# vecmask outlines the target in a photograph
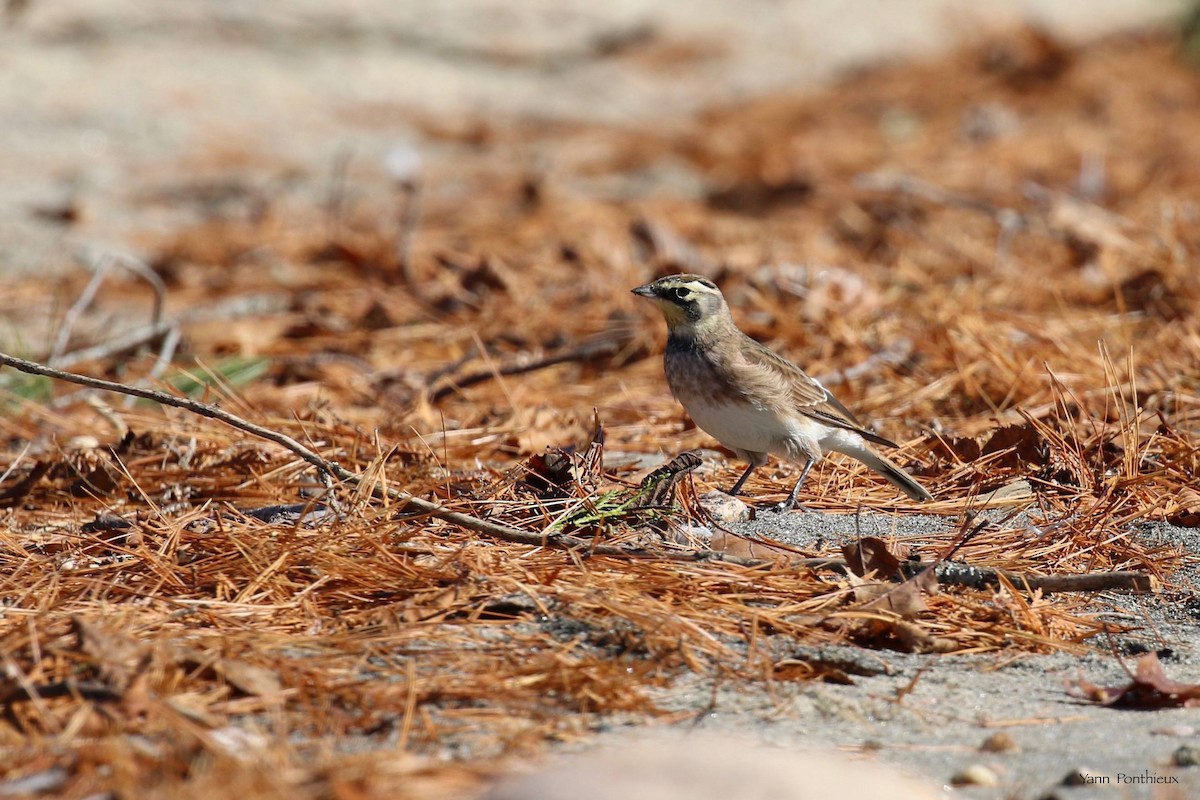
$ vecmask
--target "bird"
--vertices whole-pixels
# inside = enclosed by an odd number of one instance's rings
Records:
[[[697,426],[749,464],[728,494],[738,496],[753,471],[767,462],[769,455],[804,465],[789,497],[773,508],[783,512],[795,508],[801,487],[814,465],[829,451],[845,454],[873,469],[915,501],[932,501],[932,495],[903,469],[876,451],[874,446],[895,448],[899,445],[865,428],[821,383],[788,360],[739,330],[722,293],[711,280],[696,274],[673,274],[632,289],[634,294],[657,303],[669,330],[663,365],[669,389]]]

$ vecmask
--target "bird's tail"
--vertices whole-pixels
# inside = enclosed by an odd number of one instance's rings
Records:
[[[932,495],[910,475],[897,465],[883,456],[868,448],[864,447],[856,452],[847,453],[879,473],[913,500],[918,501],[929,501],[933,499]]]

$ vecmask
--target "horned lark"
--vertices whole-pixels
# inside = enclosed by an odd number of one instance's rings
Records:
[[[871,444],[894,448],[898,445],[864,428],[858,420],[821,384],[793,364],[743,333],[736,325],[721,292],[711,281],[695,274],[672,275],[633,289],[633,293],[655,301],[667,321],[669,336],[664,358],[665,375],[672,393],[698,426],[749,463],[728,494],[737,495],[755,468],[764,464],[769,454],[803,464],[799,479],[779,510],[793,509],[802,484],[813,466],[827,450],[849,455],[876,471],[914,500],[932,500],[931,494],[901,468],[875,451]]]

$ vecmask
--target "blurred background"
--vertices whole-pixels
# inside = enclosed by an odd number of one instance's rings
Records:
[[[331,173],[343,171],[359,193],[457,154],[441,144],[486,136],[488,121],[522,119],[560,126],[577,122],[672,132],[693,124],[698,110],[776,91],[814,86],[856,67],[902,56],[929,55],[972,42],[994,30],[1029,23],[1066,42],[1180,18],[1184,0],[1008,0],[983,4],[958,0],[691,0],[674,4],[636,0],[456,0],[432,3],[379,0],[238,3],[215,0],[148,4],[131,0],[7,0],[0,48],[0,274],[72,268],[62,254],[79,245],[129,247],[147,233],[190,221],[187,214],[255,202],[254,192],[327,195]],[[662,162],[620,192],[660,189],[684,195],[696,188],[685,166]]]

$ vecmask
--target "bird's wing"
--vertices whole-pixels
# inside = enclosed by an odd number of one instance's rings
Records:
[[[897,444],[865,428],[857,418],[819,382],[809,376],[797,366],[760,343],[747,337],[751,348],[759,358],[760,363],[767,369],[778,374],[791,387],[790,398],[797,410],[825,424],[853,431],[869,441],[882,446],[896,448]]]

